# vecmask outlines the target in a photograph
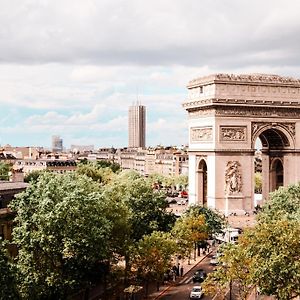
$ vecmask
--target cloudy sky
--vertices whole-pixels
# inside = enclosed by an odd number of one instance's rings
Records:
[[[0,0],[0,145],[10,144],[14,146],[51,146],[51,135],[60,135],[64,141],[64,146],[68,147],[72,144],[93,144],[97,147],[113,146],[118,147],[127,146],[127,112],[130,105],[138,100],[147,107],[147,145],[180,145],[188,143],[186,114],[181,105],[187,94],[186,85],[192,78],[218,72],[241,73],[270,73],[300,78],[300,1],[296,0],[150,0]]]

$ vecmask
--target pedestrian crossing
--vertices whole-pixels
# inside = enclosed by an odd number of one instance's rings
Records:
[[[183,284],[187,284],[191,283],[192,279],[192,276],[188,276],[190,277],[184,278],[178,283]]]

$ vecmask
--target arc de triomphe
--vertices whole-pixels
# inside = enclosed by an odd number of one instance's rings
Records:
[[[189,204],[198,204],[217,209],[227,214],[235,212],[239,214],[253,210],[254,184],[254,155],[258,138],[262,145],[262,155],[263,199],[267,199],[269,192],[273,191],[280,186],[298,182],[300,177],[300,80],[282,76],[262,74],[240,75],[217,74],[191,80],[188,85],[188,98],[182,105],[188,111],[189,141]]]

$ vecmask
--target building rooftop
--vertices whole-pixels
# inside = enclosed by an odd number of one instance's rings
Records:
[[[291,85],[295,86],[300,86],[300,80],[292,77],[281,76],[273,74],[266,74],[255,73],[251,74],[214,74],[202,77],[197,78],[190,81],[187,86],[188,88],[192,88],[196,86],[210,84],[216,82],[242,83],[253,84],[262,84],[282,86],[287,86]]]
[[[0,181],[0,191],[4,191],[18,189],[26,189],[29,185],[29,183],[21,182],[14,182],[4,181]]]

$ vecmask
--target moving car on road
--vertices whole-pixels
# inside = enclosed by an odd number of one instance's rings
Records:
[[[194,274],[192,279],[194,283],[197,282],[203,282],[205,279],[207,275],[205,271],[202,269],[198,269]]]
[[[213,255],[211,259],[210,260],[210,264],[215,266],[218,265],[218,259],[216,255]]]
[[[203,295],[202,287],[200,286],[194,286],[191,291],[190,294],[190,299],[200,299]]]

